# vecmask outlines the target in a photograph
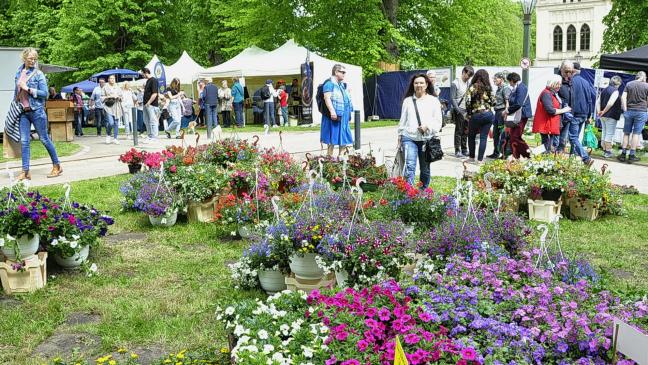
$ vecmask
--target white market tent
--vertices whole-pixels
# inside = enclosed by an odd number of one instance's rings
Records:
[[[153,55],[152,59],[146,64],[145,68],[147,68],[152,71],[153,71],[155,65],[160,61],[157,55]]]
[[[258,56],[263,55],[269,53],[269,52],[260,48],[255,46],[250,46],[252,47],[247,48],[231,59],[225,62],[220,64],[203,70],[199,75],[208,75],[211,77],[218,77],[214,75],[216,75],[220,72],[226,72],[241,65],[249,63],[248,61]]]
[[[214,66],[195,76],[202,78],[227,79],[234,77],[245,78],[250,94],[263,85],[266,79],[270,78],[275,82],[282,77],[289,85],[293,77],[300,79],[301,71],[301,66],[305,61],[308,53],[313,66],[313,95],[315,94],[317,86],[331,76],[332,67],[338,63],[344,65],[347,72],[345,77],[355,110],[360,110],[363,114],[363,97],[362,68],[358,66],[327,59],[298,45],[292,39],[273,51],[254,55],[249,49],[242,52],[234,58],[220,65]],[[313,120],[316,124],[321,122],[321,116],[314,105],[313,112]],[[255,47],[257,54],[259,49]]]
[[[187,52],[184,50],[181,56],[174,64],[165,67],[166,78],[168,83],[174,78],[178,78],[182,84],[191,84],[193,80],[193,76],[206,70],[191,58]]]

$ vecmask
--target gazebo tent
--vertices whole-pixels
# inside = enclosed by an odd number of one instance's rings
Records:
[[[157,55],[153,55],[152,59],[146,64],[145,68],[147,68],[153,72],[154,66],[158,63],[156,62],[160,62],[160,61]]]
[[[616,70],[635,71],[648,71],[648,45],[646,45],[641,47],[617,54],[602,55],[600,59],[600,68]]]
[[[191,84],[193,80],[194,75],[204,72],[205,68],[201,66],[192,59],[186,51],[183,51],[181,56],[175,64],[164,67],[168,84],[174,78],[178,78],[182,84]]]
[[[229,62],[210,68],[199,76],[226,79],[232,77],[244,77],[251,94],[264,84],[265,79],[271,78],[275,83],[279,78],[284,79],[289,85],[292,78],[300,78],[301,72],[301,66],[305,61],[308,54],[313,66],[313,96],[316,91],[317,86],[331,76],[332,66],[338,63],[344,65],[347,71],[345,79],[352,98],[354,110],[361,110],[361,118],[364,118],[363,97],[362,68],[358,66],[327,59],[298,45],[292,39],[273,51],[252,57],[245,57],[236,62]],[[313,107],[313,123],[320,123],[321,115],[314,104]]]
[[[224,72],[228,73],[232,69],[234,69],[248,63],[248,61],[258,56],[263,55],[269,53],[269,52],[260,48],[255,46],[251,46],[240,52],[239,54],[227,61],[218,65],[205,69],[200,73],[201,76],[204,75],[212,77],[218,77],[218,72]]]

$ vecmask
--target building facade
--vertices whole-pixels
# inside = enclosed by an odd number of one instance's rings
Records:
[[[580,60],[581,65],[588,68],[597,60],[602,44],[605,27],[602,21],[612,8],[612,0],[538,0],[536,8],[536,53],[535,66],[558,66],[563,59]]]

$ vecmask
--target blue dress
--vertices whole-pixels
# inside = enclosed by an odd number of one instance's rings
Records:
[[[331,101],[339,120],[333,122],[328,116],[322,115],[320,138],[321,142],[329,145],[346,146],[354,144],[349,124],[351,117],[351,112],[353,108],[350,96],[343,84],[326,81],[323,86],[323,93],[331,92]]]

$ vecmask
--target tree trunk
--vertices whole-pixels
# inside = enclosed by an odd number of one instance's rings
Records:
[[[399,0],[382,0],[383,10],[384,15],[393,27],[397,27],[397,16],[399,4]],[[394,60],[398,59],[400,54],[398,44],[391,38],[386,41],[385,45],[385,49],[390,57]]]

